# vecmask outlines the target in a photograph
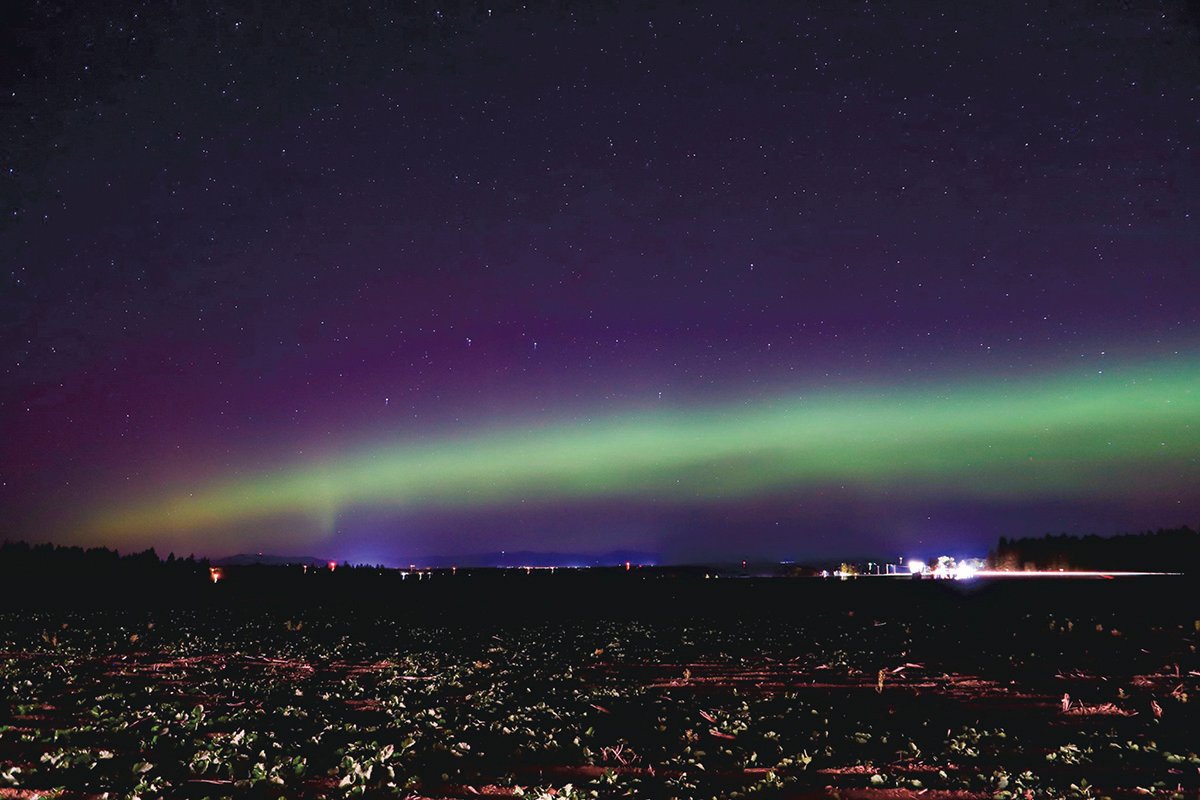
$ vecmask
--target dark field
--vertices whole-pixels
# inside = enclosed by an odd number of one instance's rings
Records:
[[[107,607],[46,609],[36,598],[13,599],[0,615],[0,787],[1,797],[475,797],[811,797],[894,798],[1196,796],[1200,787],[1199,602],[1184,579],[1021,582],[968,586],[881,580],[712,580],[609,574],[446,576],[418,583],[351,576],[277,580],[249,571],[146,611],[100,596]]]

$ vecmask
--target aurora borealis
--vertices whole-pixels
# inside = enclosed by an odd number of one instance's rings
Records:
[[[895,555],[908,547],[983,550],[1000,536],[1118,532],[1199,522],[1200,234],[1195,203],[1200,194],[1200,36],[1187,3],[970,7],[959,4],[627,3],[410,5],[216,2],[201,9],[118,1],[102,6],[17,2],[0,43],[13,62],[0,93],[0,253],[0,537],[215,555],[254,551],[403,564],[428,556],[527,550],[596,553],[628,548],[667,560]]]
[[[384,447],[313,465],[285,465],[270,473],[227,480],[107,513],[98,524],[106,536],[225,527],[272,516],[305,516],[332,533],[339,515],[359,506],[409,508],[568,503],[579,499],[645,499],[674,504],[732,501],[755,495],[799,491],[826,483],[851,484],[862,491],[987,498],[1072,497],[1153,489],[1164,495],[1191,491],[1200,475],[1200,365],[1193,361],[1104,375],[1019,383],[940,387],[936,390],[781,398],[770,404],[616,416],[588,423],[513,430],[421,444]]]

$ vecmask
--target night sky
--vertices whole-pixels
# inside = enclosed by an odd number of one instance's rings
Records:
[[[420,4],[272,2],[116,2],[12,4],[0,35],[0,537],[215,555],[256,551],[402,564],[429,556],[520,550],[595,553],[632,548],[670,559],[980,554],[1000,536],[1111,532],[1200,523],[1200,34],[1188,3],[690,3]]]

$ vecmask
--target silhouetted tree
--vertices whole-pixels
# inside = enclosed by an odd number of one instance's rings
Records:
[[[1179,528],[1105,537],[1094,535],[1076,536],[1048,534],[1040,538],[1000,538],[996,548],[989,556],[989,566],[994,569],[1013,570],[1082,570],[1200,572],[1200,535],[1187,526]]]

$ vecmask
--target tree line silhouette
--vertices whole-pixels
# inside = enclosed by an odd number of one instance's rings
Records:
[[[163,560],[153,548],[123,555],[113,549],[16,542],[0,543],[0,607],[54,604],[97,605],[122,604],[145,605],[187,603],[213,596],[204,588],[212,582],[209,560],[191,555],[179,559],[172,553]],[[1084,570],[1200,573],[1200,533],[1186,526],[1107,537],[1063,534],[1011,539],[1002,536],[988,558],[989,568],[1005,570]],[[238,572],[254,578],[252,582],[262,595],[311,591],[319,574],[320,586],[353,584],[359,592],[373,579],[392,585],[381,568],[342,565],[335,571],[310,568],[304,584],[296,583],[303,568],[259,566],[233,567]]]
[[[989,568],[1013,571],[1042,570],[1092,570],[1200,573],[1200,534],[1186,526],[1178,528],[1164,529],[1106,537],[1095,535],[1078,536],[1063,534],[1011,539],[1001,536],[995,550],[988,555]]]
[[[92,597],[97,603],[122,596],[167,597],[200,586],[209,579],[209,561],[190,555],[186,558],[177,558],[173,553],[163,560],[154,549],[121,555],[118,551],[102,547],[86,548],[81,547],[6,541],[0,547],[0,586],[4,587],[3,602],[7,605]]]

